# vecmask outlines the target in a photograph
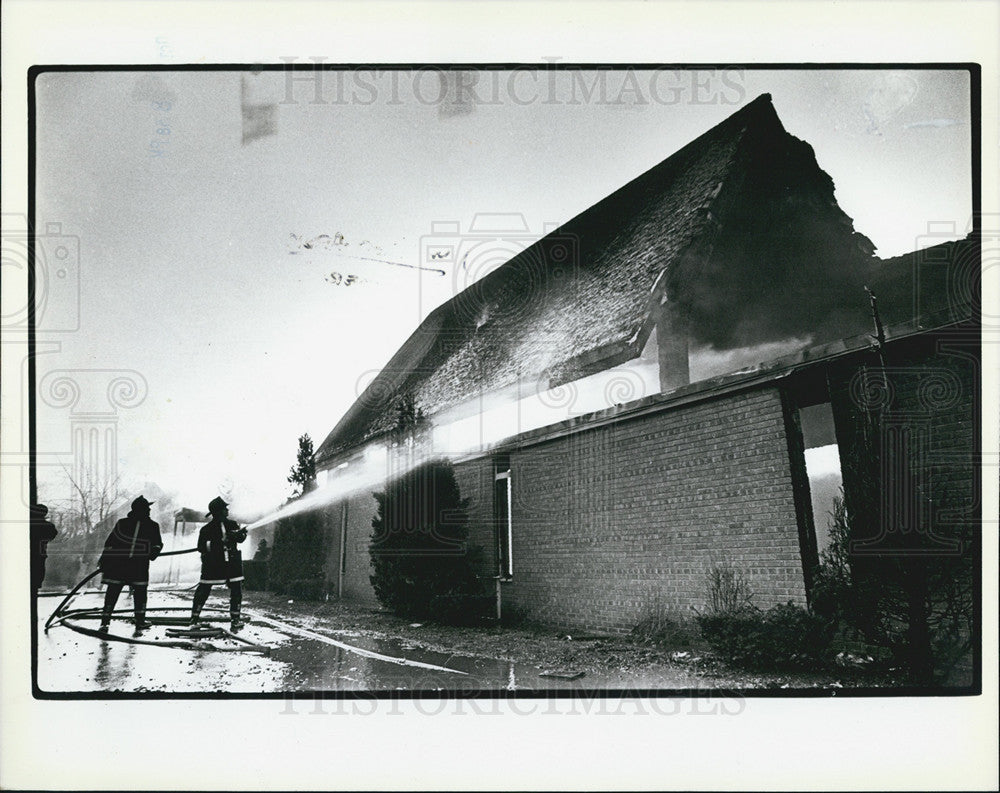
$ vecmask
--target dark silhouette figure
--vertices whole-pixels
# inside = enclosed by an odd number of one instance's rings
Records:
[[[35,504],[30,509],[30,539],[31,581],[32,591],[38,591],[44,579],[47,554],[47,544],[55,539],[58,533],[54,524],[46,519],[48,512],[47,506],[40,504]]]
[[[149,573],[149,563],[158,556],[163,546],[158,524],[150,518],[150,502],[140,495],[132,502],[129,514],[118,521],[106,540],[99,564],[103,582],[107,587],[100,630],[105,633],[109,628],[113,610],[124,586],[129,585],[133,599],[136,634],[151,626],[145,619]]]
[[[192,624],[196,624],[214,584],[226,584],[230,591],[230,607],[231,629],[235,632],[242,628],[241,613],[243,570],[241,552],[237,546],[247,538],[247,530],[228,518],[228,504],[219,496],[209,503],[209,516],[213,519],[200,530],[198,545],[202,563],[201,579],[194,595],[191,619]]]

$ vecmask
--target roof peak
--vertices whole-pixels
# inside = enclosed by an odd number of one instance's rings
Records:
[[[732,113],[717,124],[716,127],[724,125],[735,119],[742,118],[756,111],[771,115],[781,123],[774,106],[772,96],[768,91],[759,95]],[[708,130],[706,134],[712,131]]]
[[[718,194],[748,133],[755,139],[771,141],[788,134],[774,108],[771,93],[763,93],[733,111],[687,143],[476,282],[476,289],[460,299],[458,294],[433,310],[397,351],[369,387],[348,410],[317,450],[317,460],[328,459],[380,431],[382,418],[398,395],[424,388],[438,406],[457,404],[458,383],[468,376],[463,359],[473,353],[468,339],[479,332],[482,313],[494,302],[511,298],[503,284],[530,281],[540,289],[538,265],[551,259],[542,248],[548,240],[572,240],[575,265],[572,291],[565,279],[553,278],[543,304],[559,309],[559,327],[572,329],[561,336],[558,357],[561,377],[580,368],[582,357],[601,351],[602,356],[623,355],[622,326],[630,337],[638,320],[632,315],[646,306],[651,280],[669,263],[675,261],[710,222],[707,208]],[[515,325],[487,324],[493,334],[477,335],[477,355],[495,356],[482,383],[470,380],[474,387],[492,388],[505,363],[523,359],[533,332],[550,332],[537,310]],[[616,295],[620,305],[607,309],[597,320],[589,308],[574,312],[572,307],[597,305],[601,296]],[[648,210],[658,212],[659,225],[644,222]]]

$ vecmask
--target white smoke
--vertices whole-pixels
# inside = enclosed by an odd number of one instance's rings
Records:
[[[280,519],[327,506],[361,492],[372,492],[383,488],[387,480],[401,475],[430,458],[457,460],[472,454],[483,453],[510,438],[587,414],[636,401],[659,392],[659,376],[654,334],[641,356],[621,365],[551,388],[546,380],[528,379],[502,391],[482,395],[434,414],[428,439],[416,454],[390,454],[385,444],[373,443],[339,467],[320,472],[321,481],[317,489],[251,524],[249,530]],[[692,351],[689,363],[694,380],[752,368],[768,360],[799,350],[808,345],[810,338],[793,338],[781,341],[723,351],[702,348]]]

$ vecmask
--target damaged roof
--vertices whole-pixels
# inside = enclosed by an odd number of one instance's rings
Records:
[[[965,239],[953,240],[880,261],[870,276],[868,283],[877,298],[882,321],[887,325],[915,321],[924,316],[935,312],[952,320],[963,320],[977,316],[981,300],[981,242],[978,234],[970,233]]]
[[[327,461],[393,429],[397,406],[406,399],[428,416],[478,396],[529,381],[545,389],[639,356],[651,328],[650,310],[662,293],[680,301],[725,287],[713,272],[711,284],[691,287],[702,280],[726,215],[750,236],[764,234],[754,224],[755,201],[744,196],[765,181],[772,214],[824,213],[839,248],[851,246],[858,257],[870,258],[875,246],[853,230],[853,222],[835,205],[832,180],[817,165],[810,146],[785,132],[768,94],[763,94],[680,150],[546,236],[433,311],[403,345],[317,449],[317,461]],[[717,305],[702,312],[708,315],[726,314],[727,308]],[[748,287],[731,284],[737,302]],[[810,181],[804,192],[798,185],[804,178]],[[776,225],[771,238],[784,232]]]

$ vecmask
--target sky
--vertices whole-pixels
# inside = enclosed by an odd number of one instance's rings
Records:
[[[887,257],[965,235],[971,214],[969,83],[966,73],[951,71],[771,71],[584,73],[568,71],[479,73],[455,103],[456,87],[431,71],[325,74],[318,87],[313,73],[250,72],[49,72],[37,77],[37,227],[52,229],[45,269],[55,271],[54,251],[70,249],[80,277],[53,283],[50,316],[39,324],[38,451],[70,460],[72,423],[109,408],[116,418],[117,468],[129,483],[154,482],[184,505],[199,507],[222,491],[244,515],[268,510],[285,499],[298,436],[307,431],[318,445],[364,387],[429,311],[522,247],[648,169],[765,91],[788,131],[813,145],[820,166],[833,177],[840,206]],[[493,252],[471,268],[431,258],[435,251],[485,235]],[[84,392],[74,408],[63,405],[43,388],[67,369]],[[136,397],[106,408],[107,383],[123,371],[140,384]],[[253,115],[265,134],[246,141],[240,100],[274,108]],[[40,483],[54,488],[57,468],[41,466]],[[59,311],[76,312],[61,333]]]

